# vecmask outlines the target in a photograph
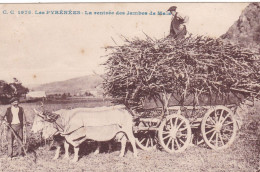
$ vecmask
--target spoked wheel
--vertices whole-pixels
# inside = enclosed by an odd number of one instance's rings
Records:
[[[147,151],[156,149],[157,143],[158,143],[156,125],[157,127],[158,120],[156,119],[150,118],[152,119],[147,118],[145,119],[141,119],[137,122],[135,124],[136,129],[137,127],[137,131],[134,132],[134,135],[136,139],[136,143],[140,149],[147,150]],[[149,130],[150,129],[152,130]]]
[[[232,144],[235,139],[237,128],[236,122],[233,116],[233,112],[231,110],[224,106],[217,106],[214,108],[209,109],[202,120],[201,129],[203,137],[208,146],[216,150],[224,149],[228,147]]]
[[[191,127],[188,120],[184,117],[180,115],[175,114],[173,115],[168,116],[164,119],[160,125],[158,135],[159,140],[161,145],[166,151],[170,153],[181,152],[185,150],[189,145],[191,140]]]

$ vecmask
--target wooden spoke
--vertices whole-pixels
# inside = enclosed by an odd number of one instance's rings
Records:
[[[177,130],[179,131],[183,131],[189,128],[185,127],[184,128]]]
[[[219,134],[219,137],[223,147],[224,144],[225,145],[221,134]]]
[[[144,137],[140,142],[141,143],[143,143],[145,139]]]
[[[218,139],[219,133],[216,133],[216,145],[215,143],[216,147],[218,147]]]
[[[234,123],[233,122],[232,120],[231,122],[225,123],[221,124],[225,126],[226,126]]]
[[[169,131],[163,131],[162,135],[163,134],[169,134],[171,132]]]
[[[151,139],[150,137],[151,147],[153,147],[154,146],[153,141],[152,137]]]
[[[163,141],[164,140],[170,137],[170,135],[166,135],[168,136],[163,137]]]
[[[214,132],[210,138],[209,141],[210,143],[211,141],[215,135],[216,133],[216,131],[214,131]]]
[[[183,134],[185,133],[181,134],[180,133],[180,137],[185,137],[186,139],[187,134]]]
[[[173,138],[169,138],[169,139],[166,145],[168,147],[170,142],[172,139]]]
[[[172,150],[176,150],[174,148],[174,140],[172,138]]]
[[[173,123],[171,118],[170,121],[171,129],[173,129]]]
[[[229,140],[229,137],[225,134],[222,135],[227,139],[225,140]]]
[[[180,146],[177,140],[178,139],[173,140],[175,141],[178,148],[179,150],[180,148]]]
[[[182,144],[186,144],[185,143],[180,137],[179,139]]]
[[[220,120],[221,120],[224,110],[225,109],[222,109],[219,117],[218,121],[221,122]]]
[[[149,143],[149,139],[148,138],[145,146],[148,147]]]
[[[184,122],[185,121],[181,121],[181,122],[177,127],[178,130],[180,127]]]
[[[174,126],[176,127],[177,125],[178,117],[176,117]]]
[[[226,119],[230,116],[229,112],[221,122],[222,125]]]
[[[214,129],[216,128],[214,128],[210,130],[205,133],[206,134],[210,133],[216,130]]]
[[[214,114],[216,122],[217,120],[217,112],[215,108],[214,110]]]
[[[216,121],[213,120],[212,117],[209,116],[208,119],[210,119],[210,121],[214,124],[216,124]]]
[[[213,126],[215,125],[207,124],[206,122],[205,126],[211,128],[215,127]]]

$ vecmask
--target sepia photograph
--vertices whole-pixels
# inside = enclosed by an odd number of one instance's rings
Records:
[[[140,2],[131,3],[113,2],[83,2],[79,3],[24,3],[16,4],[0,3],[0,171],[45,172],[83,171],[112,172],[241,172],[260,172],[260,2],[220,2],[216,3],[204,2],[185,3],[181,2],[148,3]]]

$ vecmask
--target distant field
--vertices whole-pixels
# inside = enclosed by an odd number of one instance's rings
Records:
[[[82,98],[78,99],[74,99],[56,100],[46,101],[44,104],[45,110],[50,111],[55,111],[61,109],[75,108],[82,107],[94,107],[107,106],[111,106],[112,104],[110,100],[104,100],[100,98]],[[33,118],[35,114],[33,110],[35,108],[40,105],[40,102],[36,102],[32,103],[21,103],[20,106],[23,107],[25,112],[26,116],[28,122],[33,122]],[[0,105],[0,116],[3,116],[6,110],[10,105]]]

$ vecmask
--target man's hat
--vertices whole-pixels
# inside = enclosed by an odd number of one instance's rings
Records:
[[[12,97],[14,98],[11,98],[10,103],[13,103],[14,101],[18,101],[20,100],[16,97]]]
[[[166,11],[176,11],[177,7],[176,6],[172,6]]]

